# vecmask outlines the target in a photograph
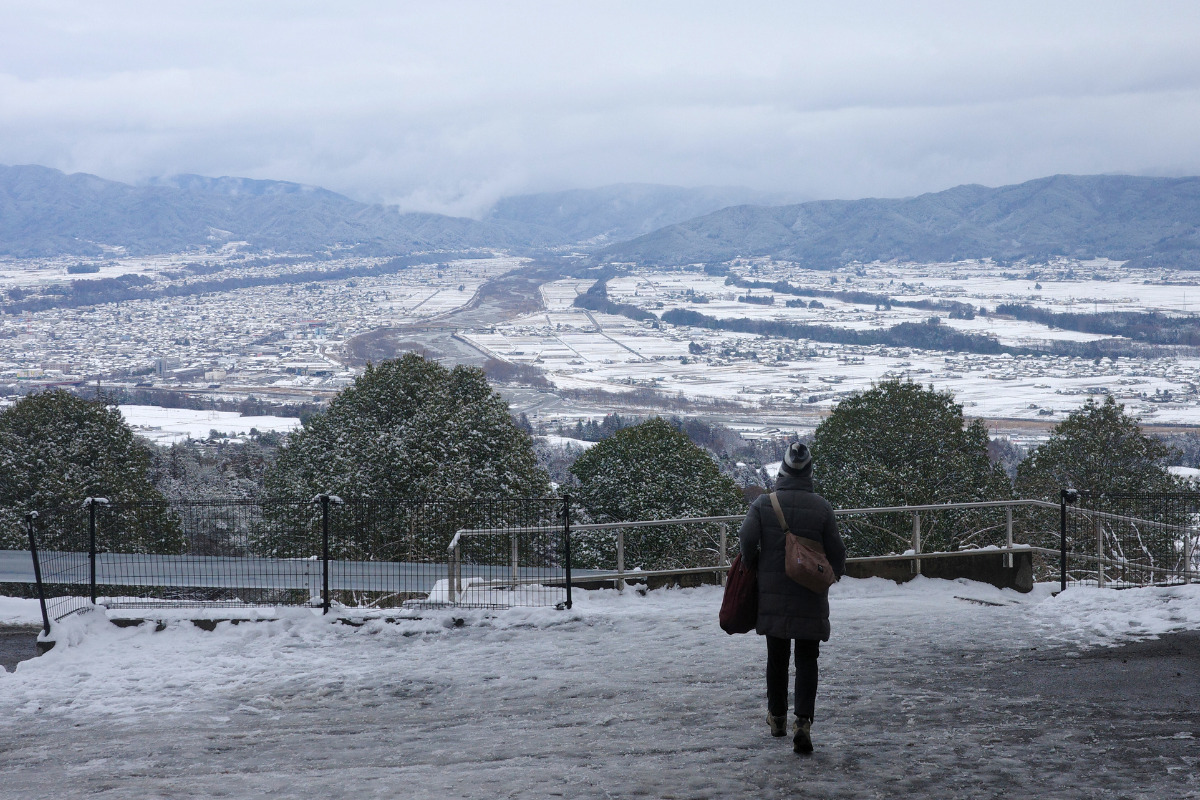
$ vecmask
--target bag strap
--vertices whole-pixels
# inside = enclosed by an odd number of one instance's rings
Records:
[[[769,497],[779,523],[785,535],[785,540],[788,535],[796,535],[792,533],[784,515],[776,492],[771,492]],[[801,544],[824,555],[826,553],[822,542],[809,539],[805,537],[797,537]]]
[[[776,492],[771,492],[769,497],[778,521],[786,537],[791,532],[783,512]]]

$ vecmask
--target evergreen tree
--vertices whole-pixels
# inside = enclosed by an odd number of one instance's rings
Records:
[[[546,474],[537,468],[530,435],[515,424],[503,399],[488,384],[481,370],[460,366],[450,370],[412,353],[402,358],[368,366],[361,376],[332,400],[327,411],[313,416],[290,436],[265,480],[266,495],[305,498],[323,492],[341,495],[413,500],[445,496],[464,498],[495,496],[540,497],[549,492]]]
[[[579,456],[570,470],[580,481],[579,501],[590,519],[604,522],[697,517],[735,514],[745,510],[742,494],[731,478],[721,474],[713,457],[662,418],[654,418],[640,424],[620,429]],[[626,567],[648,569],[693,566],[714,563],[715,526],[693,526],[689,528],[662,528],[628,529],[625,534]],[[574,558],[582,567],[611,568],[616,564],[616,535],[587,534],[572,538]]]
[[[388,555],[382,542],[414,538],[418,533],[426,539],[448,540],[457,526],[504,523],[495,516],[504,505],[487,502],[487,498],[545,497],[549,492],[548,476],[538,467],[529,433],[515,423],[504,400],[490,386],[481,370],[462,366],[451,369],[411,353],[401,358],[368,366],[354,383],[333,398],[327,410],[304,421],[301,429],[291,434],[265,478],[265,496],[306,500],[320,493],[387,500],[398,515],[402,504],[413,506],[423,500],[460,500],[453,519],[446,517],[433,528],[406,516],[372,523],[382,538],[380,542],[360,544],[376,556]],[[259,550],[286,555],[292,546],[276,532],[284,528],[276,524],[255,539]],[[295,544],[306,552],[311,543]]]
[[[860,508],[936,504],[1011,499],[1012,487],[1002,468],[988,460],[988,431],[979,419],[967,424],[951,393],[927,389],[910,380],[888,379],[841,402],[815,432],[812,447],[816,490],[838,508]],[[910,514],[874,515],[839,520],[851,556],[877,555],[907,549],[911,541],[912,523]],[[973,510],[922,515],[922,549],[929,552],[977,544],[991,544],[996,520]]]
[[[1166,469],[1165,462],[1174,451],[1158,439],[1143,433],[1135,418],[1125,413],[1124,407],[1109,396],[1100,404],[1091,398],[1081,407],[1055,426],[1048,441],[1033,450],[1017,469],[1016,487],[1022,497],[1058,501],[1060,489],[1071,488],[1090,493],[1137,492],[1155,493],[1177,491],[1182,488],[1181,482]]]
[[[178,552],[182,546],[177,523],[164,507],[165,500],[150,481],[151,445],[135,436],[118,411],[98,401],[88,401],[61,390],[28,395],[0,412],[0,549],[28,549],[28,541],[23,517],[28,510],[43,514],[41,545],[48,548],[78,547],[78,526],[87,514],[76,510],[86,497],[105,497],[112,505],[100,514],[102,548],[126,552]]]
[[[1125,413],[1124,407],[1109,396],[1099,404],[1092,398],[1055,427],[1046,443],[1034,449],[1018,467],[1016,485],[1022,497],[1058,501],[1061,489],[1073,488],[1091,495],[1082,505],[1091,510],[1111,513],[1114,517],[1099,516],[1076,520],[1068,546],[1072,551],[1091,556],[1097,552],[1097,536],[1102,537],[1104,549],[1117,563],[1108,569],[1109,578],[1122,578],[1122,571],[1137,563],[1179,569],[1183,552],[1180,529],[1191,525],[1186,507],[1170,502],[1136,502],[1132,509],[1126,501],[1113,495],[1170,493],[1185,489],[1184,482],[1170,473],[1164,464],[1174,452],[1166,444],[1142,431],[1135,418]],[[1121,521],[1126,515],[1163,524],[1159,525]],[[1132,570],[1135,581],[1147,577]],[[1087,562],[1077,562],[1083,570],[1089,569]]]

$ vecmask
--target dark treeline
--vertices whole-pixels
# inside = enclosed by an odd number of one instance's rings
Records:
[[[576,297],[572,305],[577,307],[608,314],[623,316],[640,321],[658,319],[653,313],[629,304],[620,303],[610,300],[607,294],[607,278],[602,278],[592,285],[587,292]]]
[[[898,300],[887,295],[855,290],[829,290],[794,286],[785,281],[768,282],[751,280],[730,275],[726,279],[726,284],[749,289],[766,289],[777,293],[805,297],[825,297],[852,304],[873,305],[878,308],[889,309],[893,306],[897,306],[944,312],[951,318],[962,319],[973,319],[978,311],[973,305],[956,301],[923,299],[919,300]]]
[[[1135,343],[1119,340],[1106,340],[1086,342],[1049,341],[1038,347],[1021,347],[1005,345],[990,337],[958,331],[950,326],[938,324],[936,317],[924,323],[901,323],[886,329],[861,331],[830,326],[743,318],[720,319],[686,309],[671,309],[660,318],[666,323],[778,337],[863,346],[878,345],[981,354],[1043,355],[1093,359],[1107,357],[1157,358],[1165,355],[1159,348],[1148,343]]]
[[[1159,434],[1159,438],[1172,449],[1173,453],[1170,463],[1191,468],[1200,468],[1200,433],[1191,432],[1176,434]]]
[[[1009,353],[1015,355],[1038,354],[1034,349],[1004,346],[993,338],[961,332],[933,321],[922,323],[902,323],[887,329],[862,331],[831,326],[743,318],[731,319],[720,319],[686,309],[673,309],[662,315],[662,321],[666,323],[787,338],[866,346],[877,345],[984,354]]]
[[[165,408],[235,412],[245,416],[268,416],[295,417],[303,420],[323,409],[323,403],[284,403],[267,400],[250,395],[239,399],[213,397],[209,395],[195,395],[174,390],[149,387],[103,387],[98,390],[95,386],[84,385],[74,391],[79,396],[90,399],[100,399],[109,404],[124,405],[153,405]]]
[[[277,275],[245,275],[181,284],[173,284],[158,288],[151,286],[153,279],[129,273],[116,278],[72,281],[69,285],[49,286],[37,295],[18,290],[9,290],[9,302],[0,309],[9,314],[40,311],[55,308],[68,308],[134,300],[172,298],[222,292],[266,286],[301,284],[394,274],[417,264],[437,263],[477,255],[472,253],[444,253],[398,257],[378,265],[351,265],[325,270],[316,269]]]
[[[305,263],[319,262],[331,260],[331,255],[324,253],[301,256],[277,256],[254,258],[249,258],[239,262],[192,262],[182,265],[180,270],[161,273],[166,277],[173,279],[183,278],[189,275],[195,276],[208,275],[232,269],[247,269],[270,266],[288,266]]]
[[[1025,304],[1002,304],[997,306],[996,313],[1011,316],[1020,320],[1033,322],[1066,330],[1125,337],[1137,341],[1166,345],[1200,346],[1200,317],[1170,317],[1158,312],[1117,312],[1091,313],[1057,312]]]
[[[668,394],[644,387],[639,387],[627,392],[615,392],[598,388],[558,389],[557,394],[564,398],[605,404],[611,407],[634,407],[652,410],[663,409],[683,411],[701,409],[708,411],[745,411],[745,407],[737,402],[715,398],[701,398],[693,399],[681,394]]]
[[[496,383],[516,383],[537,388],[552,388],[552,384],[545,376],[544,371],[534,365],[516,364],[495,359],[489,359],[484,362],[482,368],[489,381]]]
[[[623,419],[619,413],[613,412],[604,416],[599,423],[594,419],[585,420],[581,419],[577,420],[574,426],[569,426],[560,421],[557,426],[556,431],[558,435],[585,441],[597,442],[607,438],[620,429],[636,424],[641,418],[627,416]]]

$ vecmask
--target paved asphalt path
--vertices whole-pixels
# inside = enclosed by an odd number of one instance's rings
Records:
[[[0,625],[0,666],[9,671],[13,671],[18,663],[37,656],[36,640],[41,627]]]

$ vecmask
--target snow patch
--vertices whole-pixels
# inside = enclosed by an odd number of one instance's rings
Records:
[[[0,625],[42,625],[42,619],[39,601],[35,599],[4,597],[0,595]]]
[[[1055,638],[1085,646],[1115,646],[1134,640],[1154,638],[1168,633],[1200,629],[1200,584],[1169,587],[1152,587],[1125,589],[1103,589],[1092,587],[1072,587],[1039,605],[1036,610],[1038,619]]]

